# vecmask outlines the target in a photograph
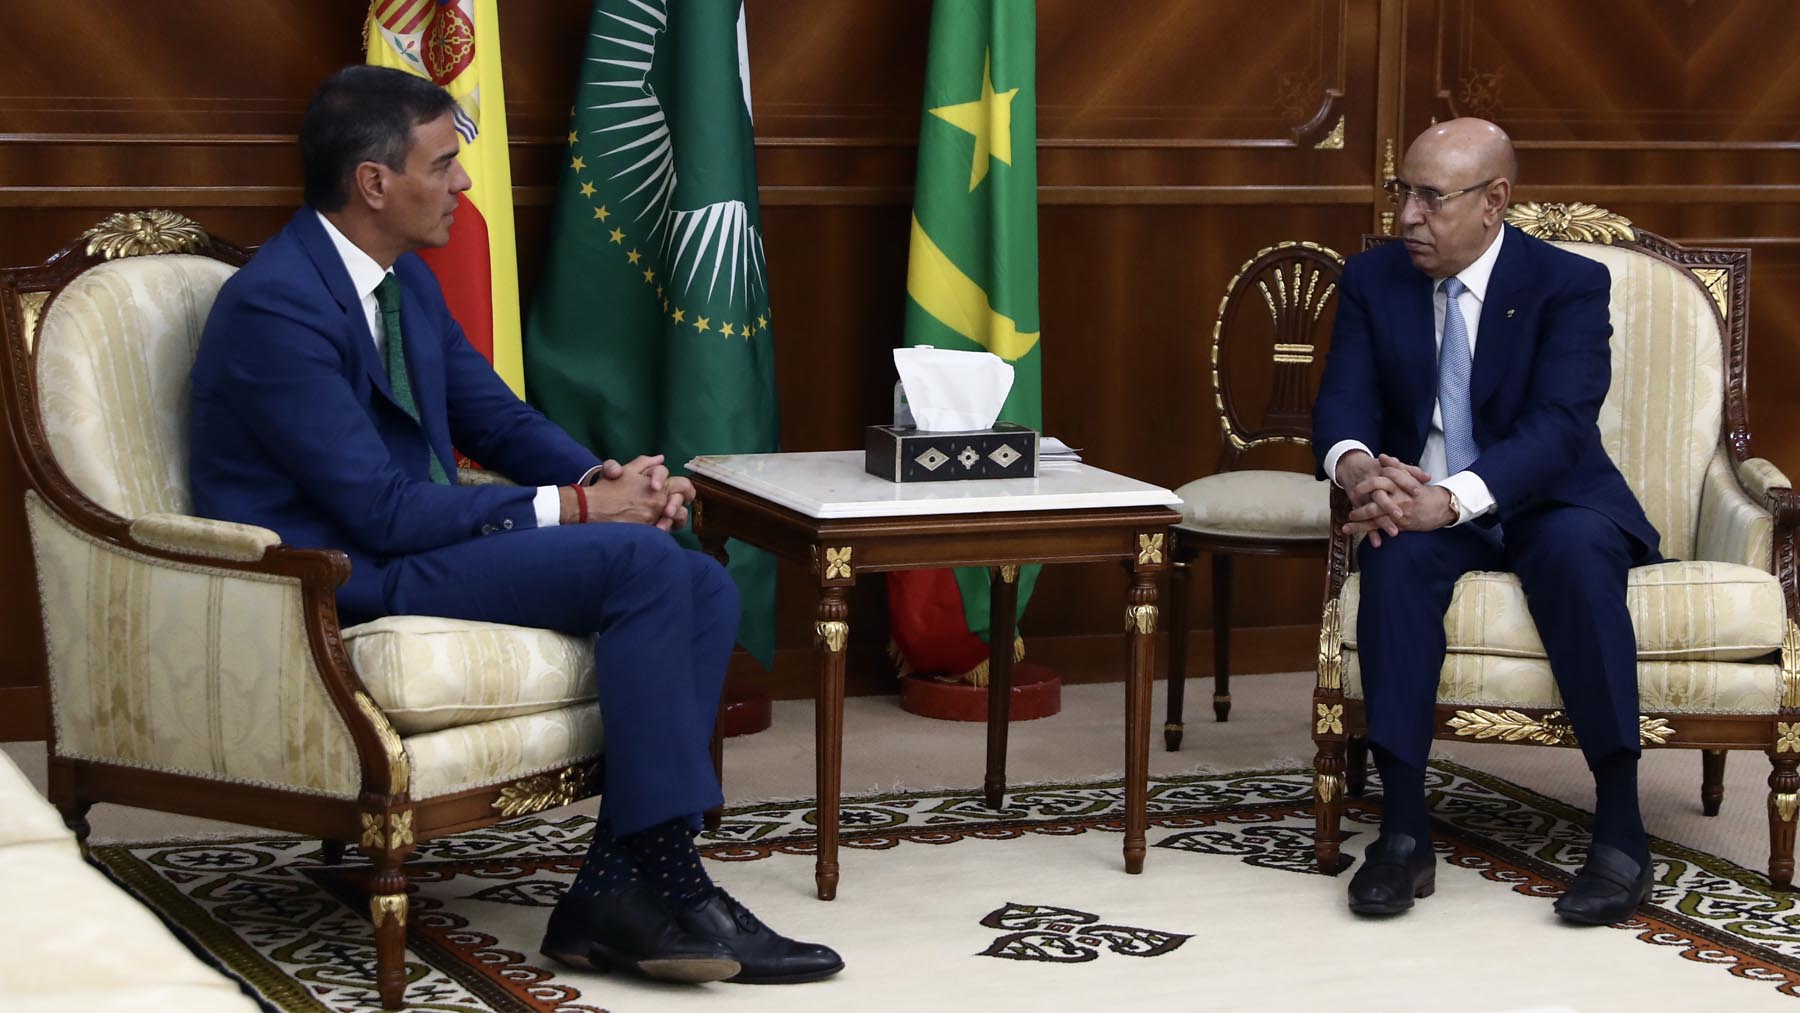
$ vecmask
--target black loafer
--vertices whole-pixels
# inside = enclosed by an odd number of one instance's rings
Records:
[[[691,935],[721,944],[741,965],[741,970],[729,981],[746,984],[780,984],[813,981],[831,976],[844,968],[843,960],[836,952],[824,945],[800,942],[781,935],[764,925],[752,912],[722,889],[714,889],[702,902],[682,908],[678,915],[680,927]]]
[[[1565,921],[1585,925],[1609,925],[1627,919],[1649,897],[1652,888],[1654,868],[1653,863],[1641,863],[1611,845],[1595,844],[1590,848],[1586,861],[1569,888],[1554,904],[1555,913]]]
[[[636,884],[623,892],[578,898],[565,897],[552,912],[540,950],[544,956],[568,966],[586,970],[631,970],[662,981],[695,983],[725,980],[740,972],[740,964],[722,944],[683,931],[670,907],[646,884]]]
[[[1352,878],[1349,888],[1349,907],[1353,912],[1363,915],[1395,915],[1414,907],[1415,898],[1429,897],[1435,890],[1435,856],[1427,841],[1423,846],[1412,836],[1404,834],[1384,834],[1371,843],[1365,853],[1363,865]]]

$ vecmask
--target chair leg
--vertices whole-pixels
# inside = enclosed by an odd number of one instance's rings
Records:
[[[84,859],[89,853],[88,839],[92,830],[86,816],[94,803],[78,796],[75,785],[76,781],[75,770],[68,761],[53,758],[49,763],[47,793],[49,799],[58,811],[64,824],[74,835]]]
[[[1226,554],[1215,552],[1212,558],[1213,592],[1214,690],[1213,704],[1217,722],[1228,721],[1231,706],[1229,679],[1230,600],[1231,596],[1232,557]]]
[[[1364,794],[1366,785],[1368,747],[1366,735],[1353,735],[1348,738],[1346,749],[1346,764],[1345,777],[1347,794],[1351,797],[1361,798]]]
[[[407,975],[405,958],[408,900],[403,862],[406,851],[382,847],[374,852],[376,867],[371,879],[370,907],[375,938],[377,987],[383,1009],[396,1010],[403,1008]]]
[[[1167,712],[1164,733],[1166,751],[1178,751],[1182,743],[1184,728],[1184,708],[1190,593],[1190,562],[1171,558],[1168,639]]]
[[[1340,853],[1341,819],[1344,807],[1344,777],[1347,742],[1342,737],[1328,738],[1314,737],[1318,748],[1315,758],[1315,858],[1318,870],[1326,875],[1336,875],[1349,863]]]
[[[342,863],[346,850],[346,843],[339,840],[326,839],[321,841],[320,857],[323,864],[330,866],[335,866]]]
[[[1708,749],[1702,751],[1703,779],[1701,796],[1702,800],[1703,814],[1708,817],[1715,817],[1719,812],[1723,796],[1723,776],[1726,765],[1727,753],[1724,749]]]
[[[1795,867],[1794,853],[1797,810],[1800,810],[1800,757],[1790,753],[1777,753],[1771,750],[1772,769],[1769,779],[1768,813],[1771,845],[1769,876],[1772,886],[1783,891],[1791,889]]]

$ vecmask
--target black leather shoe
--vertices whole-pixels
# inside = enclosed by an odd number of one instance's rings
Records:
[[[1609,925],[1627,919],[1648,897],[1652,889],[1654,863],[1640,863],[1617,848],[1604,844],[1595,844],[1590,848],[1586,861],[1570,887],[1554,904],[1555,913],[1565,921],[1586,925]]]
[[[682,908],[678,916],[680,925],[688,934],[720,943],[741,965],[741,971],[729,980],[735,983],[754,984],[777,984],[813,981],[831,976],[843,968],[843,961],[837,953],[825,945],[800,942],[781,935],[766,926],[742,904],[721,889],[714,889],[702,902]]]
[[[1409,834],[1382,834],[1366,849],[1363,865],[1352,878],[1349,888],[1349,907],[1355,913],[1365,915],[1392,915],[1401,913],[1413,907],[1415,899],[1430,896],[1435,890],[1435,856],[1427,841],[1423,845]]]
[[[636,884],[623,892],[578,898],[565,897],[552,912],[540,950],[543,955],[565,965],[586,970],[630,970],[658,980],[687,983],[721,981],[739,973],[741,965],[722,944],[696,936],[681,929],[670,906],[646,884]]]

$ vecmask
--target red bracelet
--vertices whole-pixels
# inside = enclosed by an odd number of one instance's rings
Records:
[[[577,483],[572,486],[577,500],[578,510],[578,523],[588,523],[589,517],[588,505],[585,490],[581,484]]]

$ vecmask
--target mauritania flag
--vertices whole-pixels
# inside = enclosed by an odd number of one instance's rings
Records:
[[[908,269],[904,343],[993,352],[1014,365],[1015,383],[999,418],[1041,430],[1041,353],[1039,349],[1035,100],[1035,0],[939,0],[933,6],[925,84]],[[890,599],[895,642],[909,666],[923,671],[961,674],[984,682],[989,624],[989,577],[983,569],[956,570],[954,582],[942,571],[890,576]],[[1028,566],[1022,574],[1018,602],[1022,614],[1039,570]]]
[[[474,185],[460,196],[450,242],[443,248],[418,251],[440,281],[450,311],[473,346],[492,362],[498,374],[522,397],[524,389],[512,196],[496,0],[372,0],[365,23],[366,63],[417,73],[446,89],[456,100],[455,121],[462,143],[459,159]]]
[[[661,452],[674,470],[696,455],[765,452],[777,450],[774,350],[758,204],[742,0],[597,0],[591,19],[563,165],[545,277],[532,301],[526,329],[526,367],[533,403],[597,453],[620,460]],[[774,562],[767,554],[734,541],[727,547],[744,606],[739,642],[766,665],[772,663]]]

